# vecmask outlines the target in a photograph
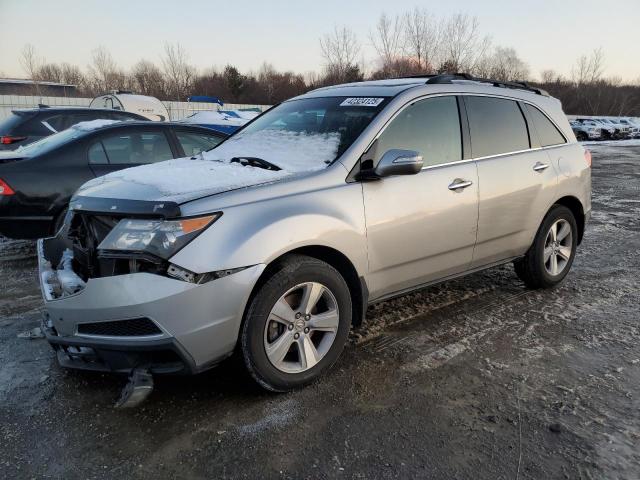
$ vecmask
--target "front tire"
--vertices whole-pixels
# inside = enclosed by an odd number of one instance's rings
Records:
[[[289,391],[309,384],[328,370],[336,362],[344,347],[351,323],[352,302],[349,289],[344,279],[336,269],[321,260],[301,255],[292,255],[287,257],[277,266],[251,299],[241,330],[241,351],[247,370],[259,385],[268,390],[279,392]]]
[[[554,205],[543,220],[532,245],[523,258],[514,262],[515,271],[519,278],[530,288],[550,288],[561,282],[568,273],[575,257],[578,233],[576,220],[570,209],[561,205]]]

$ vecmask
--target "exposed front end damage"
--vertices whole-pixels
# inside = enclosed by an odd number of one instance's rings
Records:
[[[105,276],[86,277],[86,269],[74,256],[73,240],[64,236],[39,240],[37,248],[41,289],[45,304],[42,329],[48,341],[52,345],[61,367],[127,374],[132,382],[148,375],[165,374],[193,374],[210,368],[233,352],[247,298],[264,268],[262,264],[230,271],[227,275],[215,276],[200,284],[188,280],[146,271],[120,274],[115,272]],[[137,384],[128,386],[134,392],[138,388]]]

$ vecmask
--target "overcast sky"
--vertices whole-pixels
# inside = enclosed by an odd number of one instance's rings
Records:
[[[164,42],[178,42],[189,52],[191,63],[201,68],[234,64],[242,71],[256,70],[265,61],[282,70],[287,69],[302,73],[320,70],[322,63],[318,39],[336,25],[347,25],[355,31],[364,45],[363,56],[366,61],[373,62],[375,56],[369,44],[368,33],[381,13],[398,14],[419,4],[439,16],[462,12],[477,16],[483,33],[491,36],[494,44],[514,47],[537,77],[542,69],[552,69],[568,75],[578,56],[601,46],[605,54],[605,74],[633,81],[640,80],[640,0],[537,0],[529,2],[502,0],[455,0],[441,1],[392,0],[239,1],[173,0],[107,0],[0,0],[0,73],[6,76],[24,77],[18,55],[25,44],[32,43],[46,61],[75,63],[84,69],[89,61],[92,49],[104,45],[121,67],[128,68],[142,58],[159,63]]]

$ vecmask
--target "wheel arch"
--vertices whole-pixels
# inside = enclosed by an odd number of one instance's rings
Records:
[[[354,265],[348,257],[341,252],[331,247],[320,245],[309,245],[296,248],[286,252],[271,261],[265,268],[252,290],[245,308],[245,314],[253,298],[260,288],[268,279],[271,275],[286,258],[292,255],[305,255],[325,262],[332,266],[341,274],[348,286],[352,300],[352,325],[359,326],[363,321],[368,302],[368,289],[363,277],[359,276],[357,271]]]
[[[582,204],[579,199],[573,196],[565,196],[555,201],[553,205],[557,204],[562,205],[570,209],[574,216],[578,229],[578,237],[577,241],[578,245],[582,242],[585,226],[585,220],[584,209]]]

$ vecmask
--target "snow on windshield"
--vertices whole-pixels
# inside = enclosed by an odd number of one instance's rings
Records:
[[[276,165],[286,172],[291,173],[323,169],[336,158],[341,136],[337,132],[325,133],[295,132],[284,130],[266,129],[253,132],[241,132],[233,136],[214,149],[203,153],[203,157],[208,160],[218,160],[229,161],[234,157],[255,157],[260,158]]]
[[[120,122],[116,120],[97,119],[96,120],[81,122],[74,125],[71,128],[78,130],[85,131],[90,131],[112,124]]]

